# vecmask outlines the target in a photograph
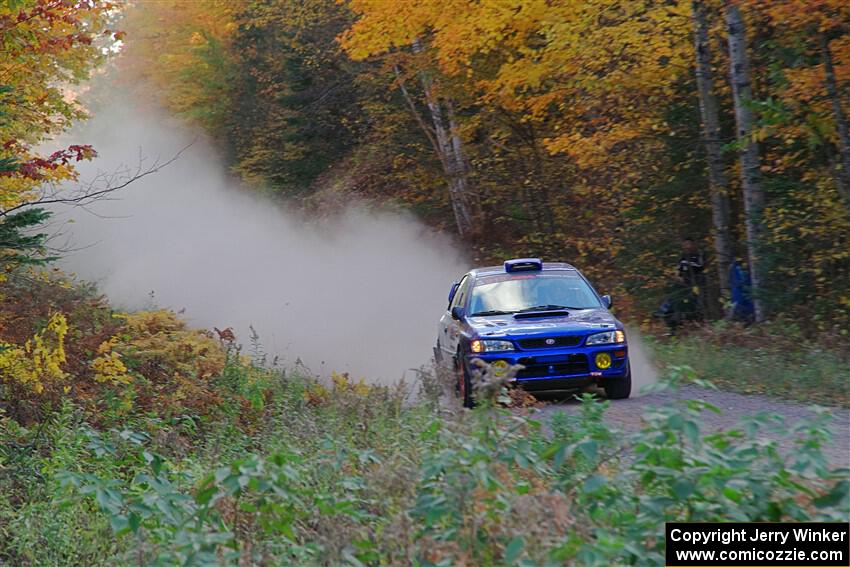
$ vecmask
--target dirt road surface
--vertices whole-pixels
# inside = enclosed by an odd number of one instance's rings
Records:
[[[776,413],[782,415],[789,427],[793,424],[813,415],[812,409],[806,405],[755,395],[744,395],[728,392],[711,390],[693,386],[685,386],[678,390],[653,393],[625,400],[612,401],[605,417],[606,421],[615,428],[625,432],[637,430],[641,427],[641,415],[652,406],[666,406],[681,400],[703,400],[714,405],[724,411],[721,415],[708,411],[703,413],[705,432],[733,428],[738,424],[741,418],[763,412]],[[850,409],[833,408],[832,444],[823,451],[835,467],[850,467]],[[579,408],[579,401],[559,401],[544,406],[543,413],[550,415],[558,411],[577,412]]]

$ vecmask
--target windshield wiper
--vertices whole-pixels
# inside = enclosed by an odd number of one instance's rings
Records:
[[[542,305],[526,308],[517,312],[522,313],[534,311],[552,311],[570,309],[579,309],[579,308],[557,305],[547,304],[549,305]]]
[[[469,316],[485,316],[500,315],[504,315],[516,313],[512,311],[492,310],[484,311],[474,313]]]

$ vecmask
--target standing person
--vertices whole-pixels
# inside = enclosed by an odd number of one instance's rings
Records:
[[[697,313],[694,314],[696,319],[702,319],[705,317],[707,305],[707,299],[706,295],[707,291],[705,269],[705,258],[703,253],[699,249],[694,239],[687,235],[682,241],[682,253],[679,260],[678,267],[680,277],[683,283],[693,294],[697,300]]]
[[[682,325],[685,321],[702,319],[704,313],[705,273],[705,258],[692,237],[685,237],[681,244],[682,253],[677,264],[678,280],[672,283],[660,308],[654,315],[664,320],[668,327],[670,335],[674,335],[678,327]]]
[[[678,269],[680,277],[685,285],[692,288],[695,287],[703,288],[705,284],[705,276],[704,272],[705,264],[705,259],[703,254],[692,237],[685,237],[682,241],[682,252],[678,264]]]
[[[752,323],[754,319],[754,306],[750,295],[751,281],[749,275],[738,260],[735,260],[730,267],[729,280],[732,304],[731,311],[731,320],[738,321],[748,324]]]

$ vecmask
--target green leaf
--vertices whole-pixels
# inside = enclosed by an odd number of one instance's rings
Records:
[[[724,487],[722,492],[726,497],[735,502],[739,502],[742,497],[742,493],[731,487],[728,486]]]
[[[832,490],[826,494],[813,500],[813,504],[819,508],[839,505],[843,500],[848,498],[848,494],[850,494],[850,481],[846,480],[842,480],[833,486]]]
[[[215,484],[211,484],[199,490],[196,494],[195,499],[196,503],[202,506],[206,506],[211,500],[213,496],[217,493],[218,490]]]
[[[120,502],[116,502],[112,497],[112,494],[110,490],[101,486],[96,486],[94,490],[96,500],[101,509],[109,513],[116,514],[120,512]]]
[[[684,420],[680,414],[676,413],[669,416],[667,420],[667,427],[672,430],[677,431],[682,429],[684,425]]]
[[[699,441],[700,437],[699,432],[700,434],[699,425],[695,421],[691,420],[686,420],[683,425],[684,429],[684,434],[692,444],[696,445]]]
[[[128,518],[122,515],[114,515],[109,518],[110,527],[115,535],[120,535],[126,533],[132,529],[130,526]]]
[[[506,564],[513,564],[518,560],[522,553],[524,548],[524,541],[521,535],[513,538],[506,548],[504,554],[503,559]]]
[[[607,484],[607,478],[604,476],[599,474],[595,474],[586,479],[582,487],[582,492],[586,494],[594,492],[598,490]]]
[[[684,500],[686,499],[694,493],[696,489],[696,485],[692,481],[684,479],[677,479],[672,485],[671,489],[677,498]]]
[[[553,463],[556,468],[560,468],[566,460],[568,458],[573,454],[574,448],[573,446],[566,444],[562,444],[558,446],[554,455]]]
[[[545,459],[552,458],[564,445],[560,442],[555,442],[549,444],[546,448],[541,451],[540,456]]]
[[[134,513],[130,513],[128,517],[128,524],[129,528],[133,533],[137,533],[141,523],[141,518],[138,514]]]
[[[577,450],[591,462],[595,461],[597,454],[598,449],[598,445],[596,441],[592,440],[588,440],[582,442],[577,445]]]

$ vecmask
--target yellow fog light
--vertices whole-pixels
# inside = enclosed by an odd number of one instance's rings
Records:
[[[596,354],[595,361],[597,368],[602,369],[607,369],[611,367],[612,363],[611,356],[607,353],[604,352]]]
[[[501,376],[505,374],[509,368],[509,364],[504,360],[496,360],[491,363],[491,368],[496,376]]]

